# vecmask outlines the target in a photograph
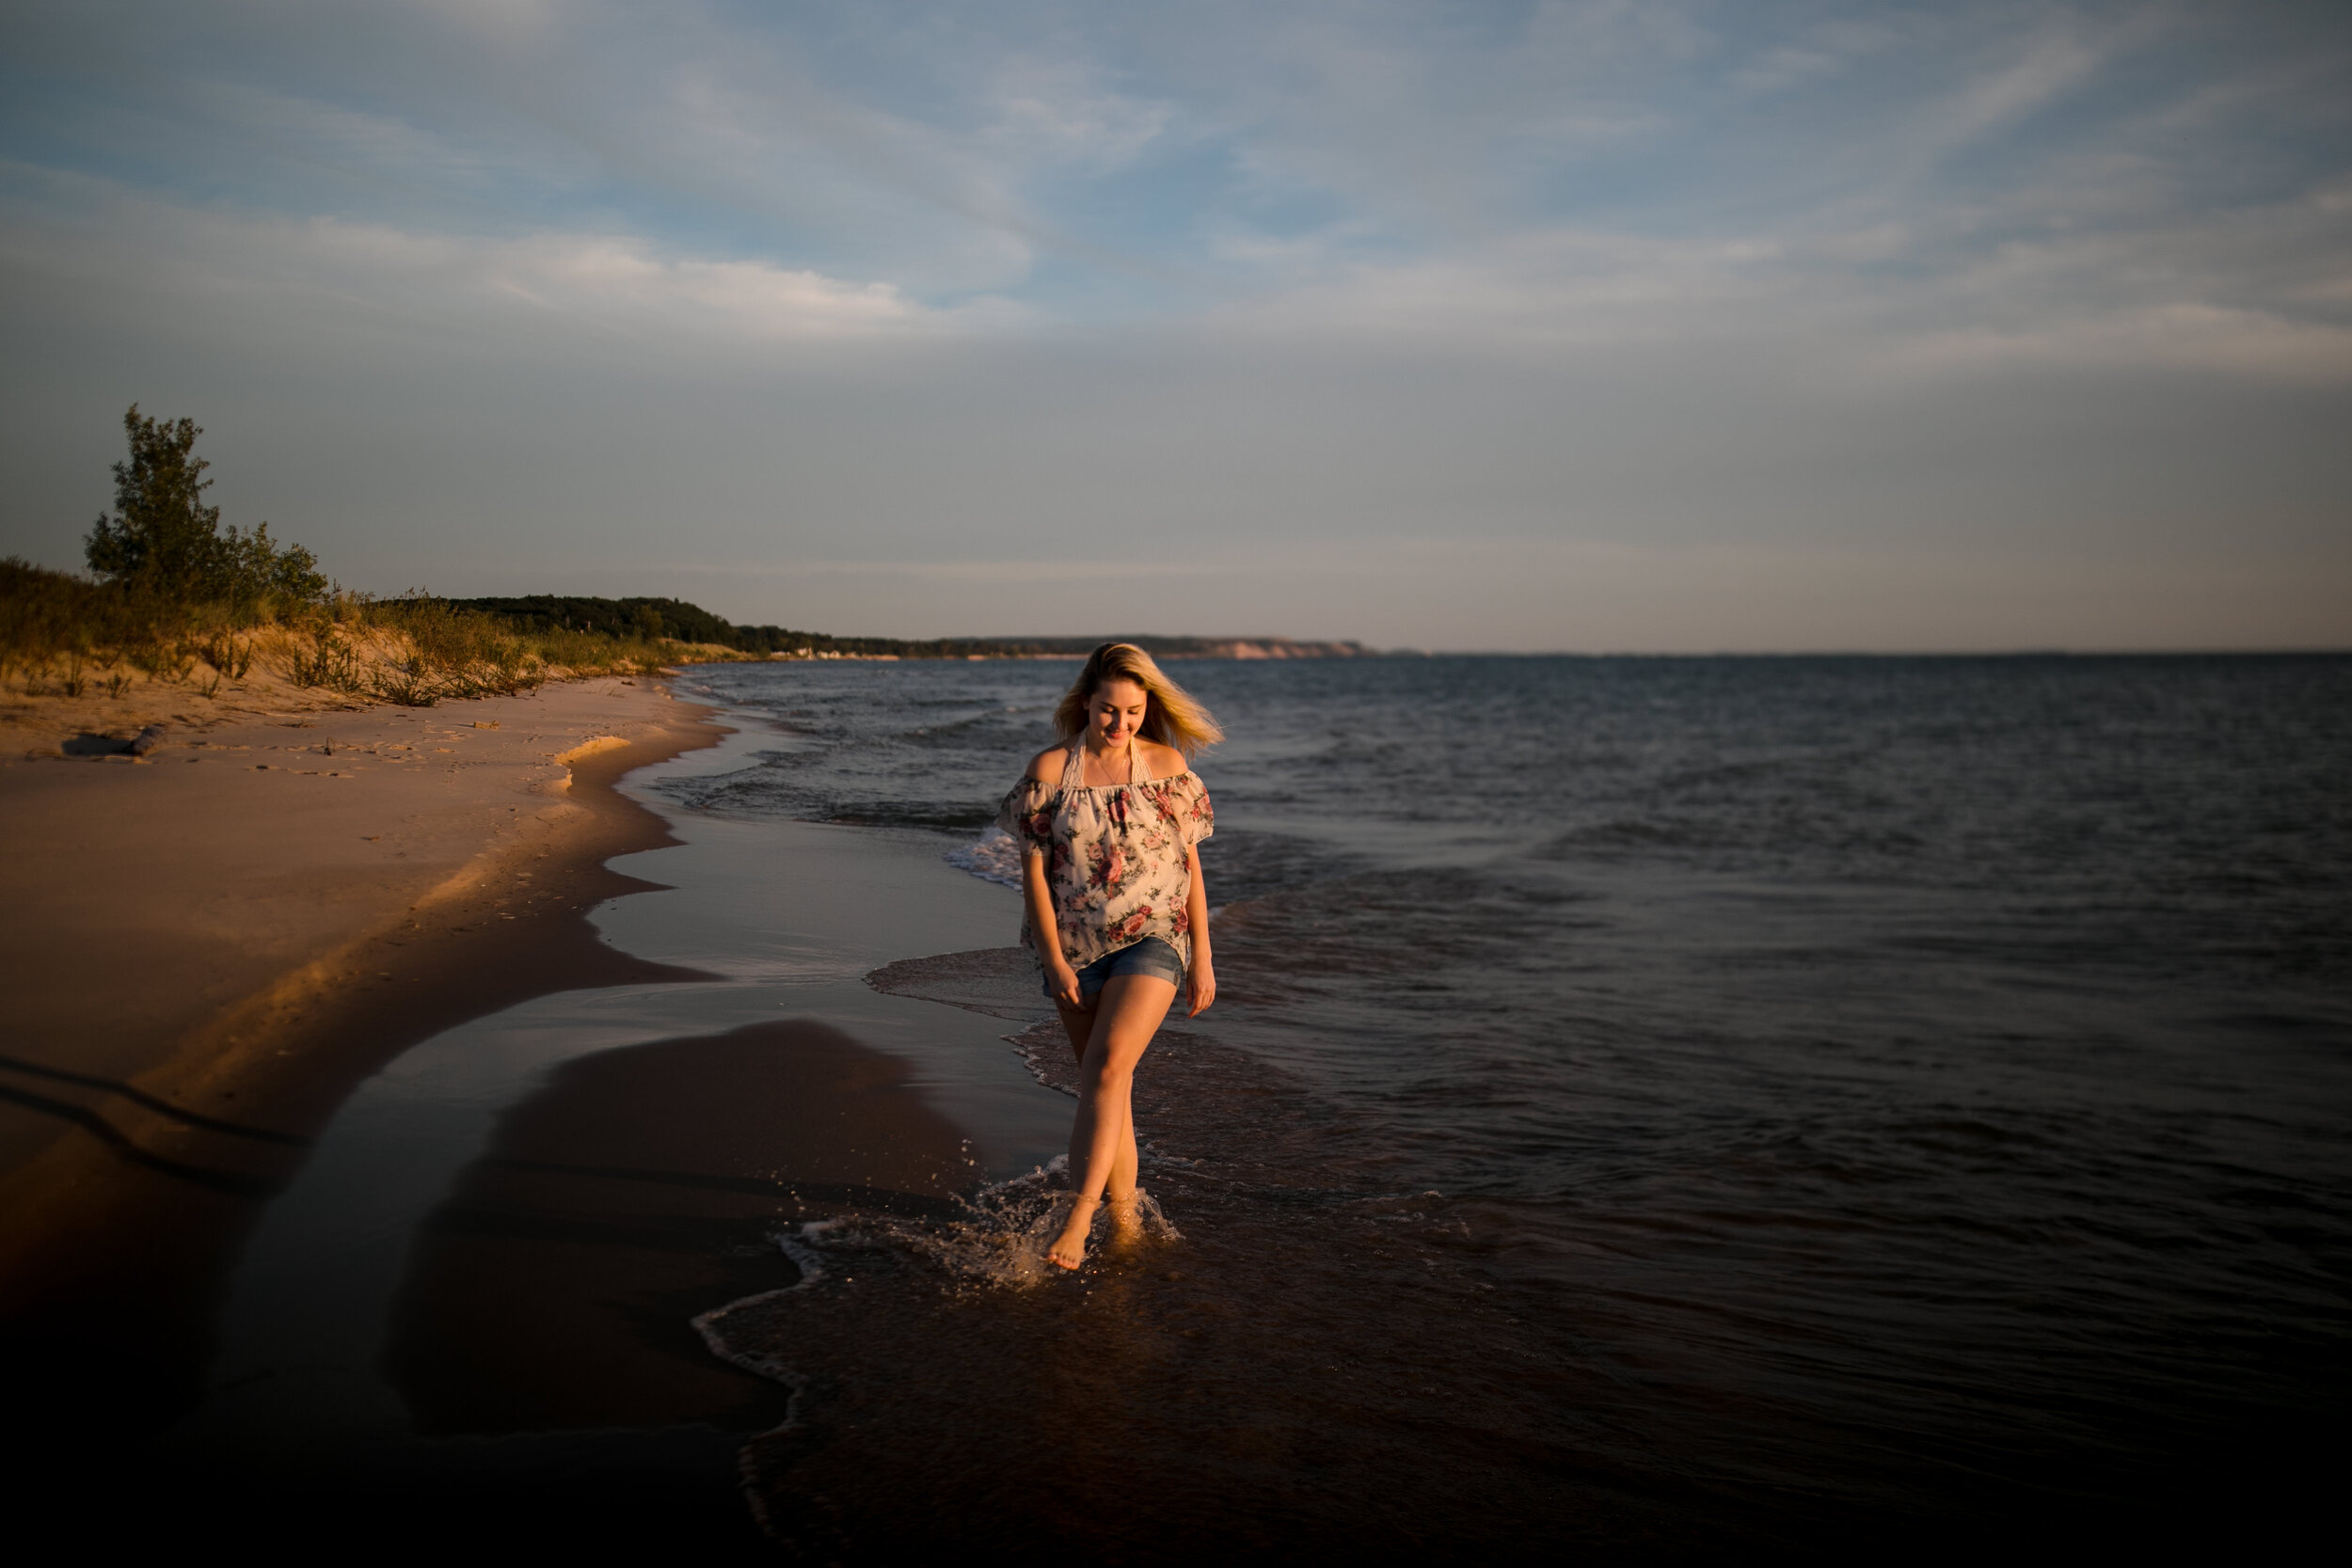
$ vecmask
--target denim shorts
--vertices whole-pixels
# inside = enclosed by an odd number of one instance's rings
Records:
[[[1175,948],[1163,939],[1148,937],[1097,959],[1076,972],[1082,998],[1090,1002],[1111,978],[1126,975],[1148,975],[1168,980],[1182,989],[1185,976],[1185,963]],[[1050,970],[1044,976],[1043,991],[1050,999],[1055,991]]]

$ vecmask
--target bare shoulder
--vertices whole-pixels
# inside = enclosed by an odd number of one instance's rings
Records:
[[[1056,783],[1061,780],[1067,763],[1068,750],[1067,746],[1057,745],[1038,753],[1028,766],[1025,774],[1025,778],[1047,783]]]
[[[1183,753],[1173,746],[1138,738],[1137,744],[1141,748],[1149,775],[1152,780],[1162,780],[1181,775],[1189,770],[1189,763]]]

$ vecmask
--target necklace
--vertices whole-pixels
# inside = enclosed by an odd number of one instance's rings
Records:
[[[1097,755],[1091,746],[1082,746],[1082,752],[1104,777],[1104,784],[1097,787],[1112,787],[1115,782],[1109,779],[1110,770],[1106,755]],[[1136,783],[1136,761],[1134,737],[1131,736],[1124,749],[1127,765],[1126,784],[1131,786]]]

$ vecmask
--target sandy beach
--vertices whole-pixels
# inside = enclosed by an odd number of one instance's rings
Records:
[[[192,1399],[210,1341],[211,1305],[239,1237],[306,1157],[320,1126],[357,1084],[406,1046],[455,1022],[544,992],[685,974],[612,951],[582,916],[596,901],[646,885],[603,868],[609,857],[669,842],[662,821],[610,788],[628,769],[708,743],[721,732],[660,682],[602,678],[426,709],[267,698],[225,714],[164,719],[162,741],[138,757],[98,751],[148,717],[56,705],[10,714],[0,786],[8,835],[0,920],[11,977],[0,1081],[0,1290],[20,1390],[46,1387],[57,1420],[154,1421]]]

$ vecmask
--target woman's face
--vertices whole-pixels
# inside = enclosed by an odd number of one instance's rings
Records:
[[[1148,696],[1141,684],[1126,679],[1113,679],[1097,688],[1089,702],[1089,720],[1097,745],[1114,749],[1124,747],[1139,729],[1145,715]]]

